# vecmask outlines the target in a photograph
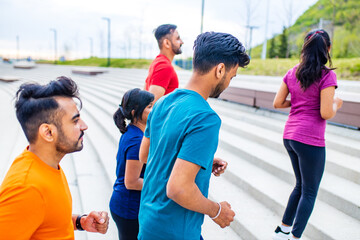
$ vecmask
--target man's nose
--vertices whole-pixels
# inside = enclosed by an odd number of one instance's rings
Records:
[[[88,127],[86,123],[82,120],[81,130],[84,131],[88,129]]]

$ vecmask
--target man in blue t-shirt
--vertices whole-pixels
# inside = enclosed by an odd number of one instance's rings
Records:
[[[194,44],[194,50],[193,63],[194,71],[185,89],[179,89],[159,100],[148,117],[147,125],[140,149],[140,161],[147,163],[141,197],[139,219],[140,228],[138,236],[139,240],[200,240],[201,228],[205,214],[210,216],[214,222],[223,228],[230,225],[233,220],[235,214],[227,202],[216,203],[207,198],[210,178],[212,171],[217,177],[225,170],[227,163],[218,158],[214,158],[218,143],[218,138],[221,121],[219,117],[211,108],[206,100],[210,97],[218,97],[223,90],[227,88],[231,80],[236,74],[238,67],[243,67],[249,64],[249,58],[242,44],[231,34],[208,32],[198,36]]]

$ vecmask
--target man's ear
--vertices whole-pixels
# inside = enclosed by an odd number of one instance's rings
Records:
[[[164,37],[163,44],[163,48],[167,48],[167,49],[171,48],[171,41],[169,39],[165,38]]]
[[[55,126],[56,125],[44,123],[42,124],[41,124],[38,130],[38,137],[43,139],[44,141],[48,142],[52,142],[54,141],[56,136],[57,136],[57,130]]]
[[[220,63],[216,66],[215,70],[215,74],[216,78],[221,80],[225,75],[225,67],[224,63]]]

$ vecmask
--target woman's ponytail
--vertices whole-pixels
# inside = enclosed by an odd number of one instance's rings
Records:
[[[154,95],[151,93],[144,90],[140,90],[139,88],[135,88],[126,92],[123,96],[120,106],[114,114],[113,117],[115,124],[123,135],[127,130],[127,126],[126,119],[133,123],[134,121],[141,120],[144,109],[154,100]]]
[[[125,117],[122,106],[120,104],[119,107],[115,113],[114,112],[113,119],[115,124],[118,128],[122,134],[126,132],[127,128],[126,127]]]

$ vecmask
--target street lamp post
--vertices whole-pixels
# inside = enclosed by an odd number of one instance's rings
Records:
[[[90,42],[90,58],[93,57],[93,38],[89,38]]]
[[[249,56],[251,59],[251,52],[252,46],[251,48],[252,40],[252,32],[254,28],[259,28],[256,26],[251,26],[247,25],[249,26],[245,26],[250,29],[250,33],[249,48]]]
[[[202,0],[202,6],[201,21],[201,33],[203,33],[203,23],[204,9],[204,1],[206,0]]]
[[[51,29],[49,30],[54,32],[54,62],[56,65],[57,61],[57,33],[56,29]]]
[[[265,34],[264,41],[262,49],[261,59],[266,59],[267,47],[267,35],[268,23],[269,19],[268,21],[269,15],[269,0],[267,0],[266,17],[265,28]]]
[[[17,59],[19,62],[19,37],[17,34],[16,38],[17,46]]]
[[[108,58],[107,65],[109,68],[110,64],[110,45],[111,47],[110,42],[110,18],[103,17],[102,19],[107,21],[108,23]]]

